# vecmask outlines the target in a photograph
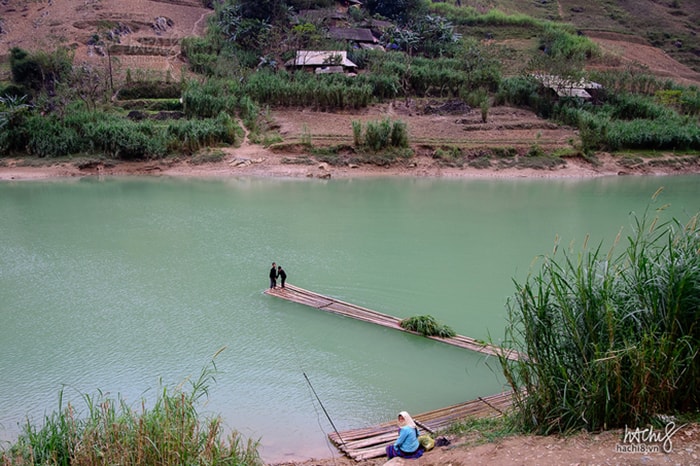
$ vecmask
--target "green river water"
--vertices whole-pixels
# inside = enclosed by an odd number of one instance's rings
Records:
[[[537,180],[352,179],[346,180],[112,178],[0,183],[0,442],[15,440],[19,424],[29,417],[40,423],[44,414],[56,410],[60,390],[82,410],[81,394],[107,393],[139,406],[142,397],[149,401],[162,384],[172,387],[190,376],[196,378],[219,348],[227,347],[216,359],[217,375],[201,413],[221,414],[228,428],[262,441],[262,458],[273,461],[335,455],[325,437],[332,429],[304,377],[305,373],[338,429],[361,427],[394,419],[399,410],[417,413],[493,394],[506,388],[496,360],[426,339],[329,314],[263,294],[271,261],[284,265],[290,283],[401,318],[428,313],[461,334],[498,343],[503,334],[507,300],[514,292],[513,278],[524,279],[537,255],[550,253],[557,237],[578,249],[587,236],[607,249],[622,226],[629,234],[632,212],[642,213],[659,187],[665,188],[656,205],[671,204],[663,217],[684,220],[700,210],[700,178],[688,176]]]

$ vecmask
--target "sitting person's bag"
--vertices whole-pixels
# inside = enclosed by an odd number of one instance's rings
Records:
[[[435,445],[435,442],[433,438],[428,434],[424,434],[419,436],[418,437],[418,441],[421,446],[425,451],[429,451],[433,449]]]

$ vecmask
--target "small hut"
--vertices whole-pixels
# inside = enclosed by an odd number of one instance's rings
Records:
[[[357,65],[348,59],[346,51],[297,51],[295,58],[290,60],[285,63],[286,69],[299,70],[304,70],[318,74],[329,73],[347,73],[356,71]]]
[[[558,97],[576,97],[587,101],[596,100],[598,96],[603,88],[601,84],[582,79],[578,81],[568,80],[559,76],[549,75],[533,75],[541,83],[543,87],[552,91]]]

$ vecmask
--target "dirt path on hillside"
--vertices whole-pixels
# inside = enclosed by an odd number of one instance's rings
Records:
[[[614,66],[595,66],[599,69],[613,68],[617,69],[637,66],[649,73],[662,78],[668,78],[680,84],[688,86],[697,86],[700,82],[700,74],[689,67],[675,60],[662,50],[647,44],[641,39],[632,40],[629,36],[621,34],[601,31],[585,31],[585,34],[601,47],[602,51],[616,57],[620,63]]]

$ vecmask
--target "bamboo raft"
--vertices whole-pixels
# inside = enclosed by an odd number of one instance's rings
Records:
[[[448,427],[455,422],[468,417],[498,417],[512,405],[512,392],[509,391],[456,405],[412,416],[420,430],[432,433]],[[361,461],[384,456],[386,446],[394,442],[398,435],[398,427],[395,420],[377,426],[346,431],[338,433],[332,432],[328,436],[332,443],[347,456],[357,461]]]
[[[288,284],[283,288],[278,287],[273,289],[269,288],[265,291],[266,294],[335,314],[351,318],[418,335],[419,333],[404,329],[400,325],[401,319],[349,303],[345,302]],[[462,348],[493,356],[498,356],[502,355],[511,360],[518,360],[519,356],[516,351],[497,347],[466,336],[457,335],[449,338],[445,338],[433,336],[425,336],[428,338]]]

